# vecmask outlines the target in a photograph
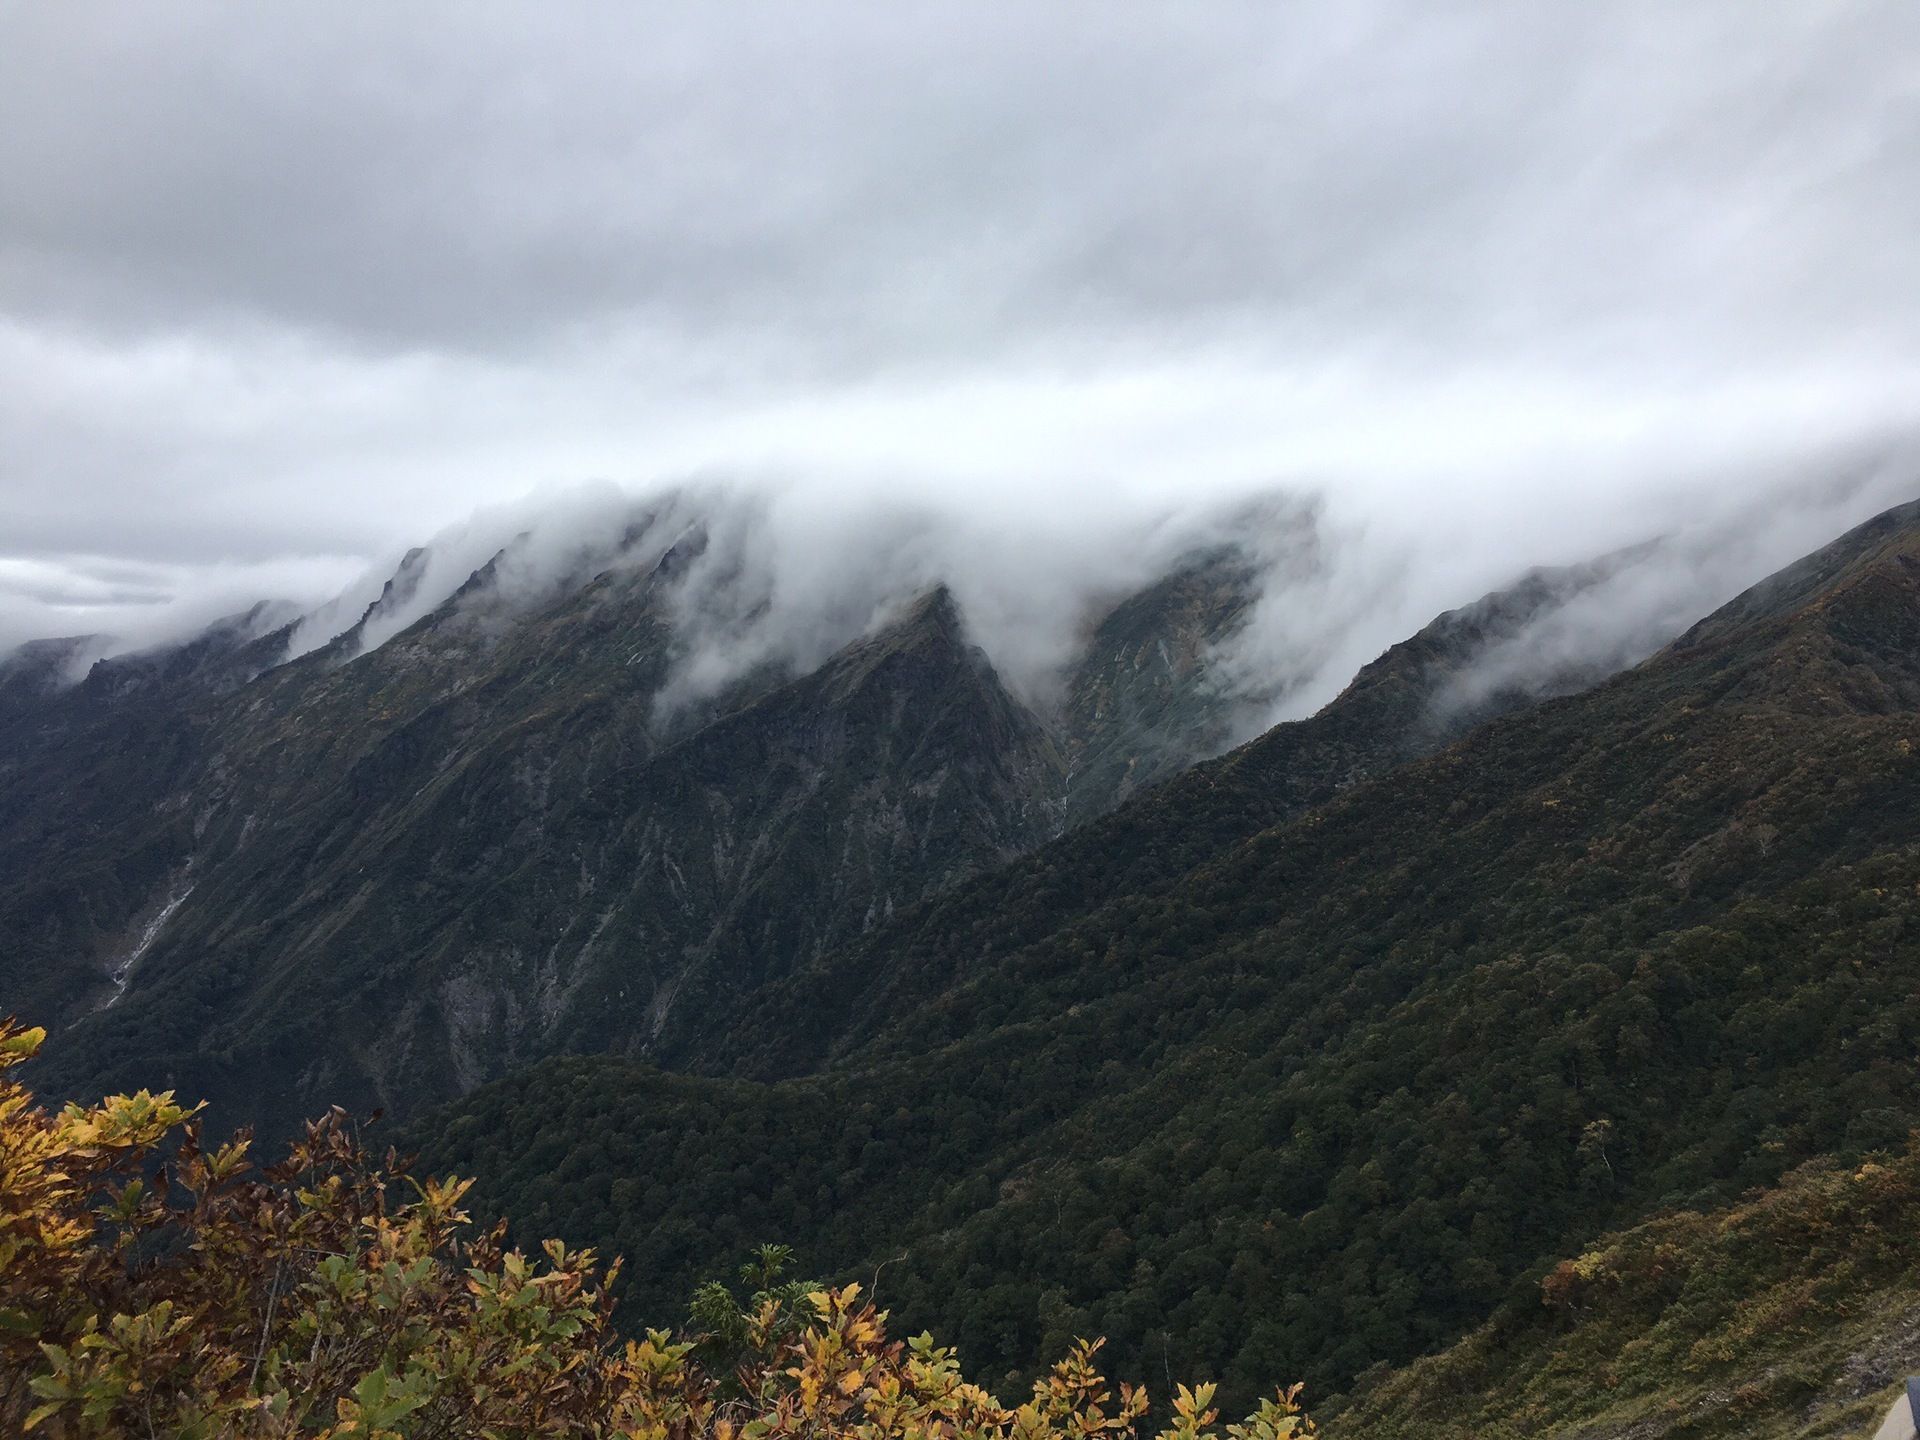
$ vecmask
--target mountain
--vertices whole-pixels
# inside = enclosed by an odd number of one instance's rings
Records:
[[[57,1036],[37,1065],[42,1089],[79,1095],[153,1081],[212,1099],[217,1119],[284,1130],[327,1103],[406,1116],[549,1054],[620,1053],[708,1073],[762,1073],[773,1051],[751,1038],[771,1015],[782,1047],[791,987],[864,985],[860,1004],[893,1003],[887,984],[862,980],[862,938],[917,902],[994,871],[1116,808],[1157,815],[1154,786],[1232,743],[1263,698],[1217,663],[1246,626],[1264,583],[1261,563],[1231,544],[1190,553],[1142,590],[1091,608],[1081,647],[1051,697],[1015,696],[968,637],[965,617],[944,587],[902,601],[810,671],[712,659],[728,642],[688,618],[763,609],[701,522],[665,506],[529,587],[545,559],[523,535],[433,606],[434,554],[412,550],[357,621],[313,648],[307,620],[261,606],[183,645],[94,662],[78,685],[62,683],[99,642],[50,642],[16,651],[0,668],[0,1004],[52,1022]],[[1336,707],[1340,736],[1316,750],[1242,752],[1239,814],[1206,818],[1189,839],[1205,846],[1343,784],[1367,764],[1393,764],[1515,700],[1478,697],[1436,719],[1444,677],[1469,667],[1592,583],[1602,570],[1540,574],[1439,623],[1356,684],[1369,698]]]
[[[69,1022],[94,995],[111,994],[112,978],[178,891],[177,872],[192,843],[191,788],[199,782],[205,761],[206,703],[231,693],[273,662],[285,641],[257,635],[264,608],[219,624],[184,646],[92,664],[81,683],[68,685],[64,676],[96,646],[90,636],[30,644],[0,663],[0,995],[6,1008]]]
[[[1920,504],[1891,511],[1736,599],[1639,666],[1591,688],[1493,718],[1444,745],[1427,699],[1462,673],[1453,640],[1502,623],[1500,604],[1444,619],[1364,673],[1328,712],[1185,774],[1018,862],[942,892],[764,994],[706,1075],[672,1074],[616,1056],[554,1059],[480,1089],[416,1130],[430,1166],[479,1175],[483,1200],[529,1227],[630,1255],[631,1315],[670,1320],[696,1276],[717,1272],[758,1239],[787,1240],[813,1270],[875,1282],[899,1322],[958,1344],[970,1370],[1011,1391],[1073,1334],[1107,1334],[1120,1375],[1219,1377],[1228,1409],[1291,1377],[1334,1411],[1384,1373],[1470,1334],[1503,1306],[1538,1307],[1544,1279],[1607,1233],[1677,1209],[1713,1211],[1823,1155],[1850,1159],[1901,1142],[1920,1114],[1920,849]]]
[[[964,968],[989,962],[1110,904],[1167,894],[1232,847],[1365,781],[1439,749],[1485,721],[1601,679],[1587,670],[1552,669],[1537,677],[1531,689],[1514,683],[1488,688],[1474,683],[1488,664],[1567,604],[1639,556],[1627,551],[1590,566],[1530,571],[1512,586],[1438,618],[1367,665],[1335,700],[1307,720],[1279,725],[1224,756],[1200,763],[1133,802],[1089,822],[1047,849],[959,888],[753,998],[701,1067],[711,1072],[769,1077],[805,1071],[929,996],[927,987]],[[1219,574],[1216,560],[1201,575]]]
[[[328,1098],[405,1110],[552,1050],[671,1041],[676,1001],[711,1006],[770,966],[850,935],[900,901],[1029,848],[1057,829],[1061,763],[1050,735],[1001,686],[963,636],[952,601],[940,591],[810,675],[785,685],[742,686],[682,733],[660,730],[653,709],[675,642],[661,603],[671,561],[649,574],[608,575],[497,632],[488,627],[481,583],[380,648],[352,658],[353,635],[234,687],[193,687],[185,674],[127,677],[128,665],[100,667],[65,702],[70,726],[36,737],[77,757],[66,765],[21,765],[45,790],[15,794],[14,856],[37,843],[37,862],[10,864],[9,928],[47,933],[39,953],[87,948],[122,966],[142,947],[122,995],[101,974],[79,1003],[95,1005],[47,1062],[54,1083],[106,1085],[142,1072],[217,1098],[249,1096],[249,1117],[285,1124]],[[100,799],[88,826],[61,825],[74,794]]]
[[[1114,606],[1095,627],[1070,678],[1059,724],[1070,769],[1065,806],[1071,823],[1094,817],[1206,757],[1228,750],[1246,716],[1247,700],[1208,674],[1209,658],[1242,630],[1259,595],[1261,576],[1258,564],[1229,546],[1203,551],[1145,589]]]
[[[355,625],[289,661],[300,623],[264,606],[186,644],[98,661],[67,683],[100,642],[84,638],[24,646],[0,665],[0,1004],[55,1024],[38,1081],[73,1094],[154,1080],[213,1098],[219,1117],[283,1129],[328,1102],[406,1114],[547,1053],[623,1050],[675,1065],[702,1055],[756,989],[841,948],[906,904],[1031,850],[1073,823],[1226,744],[1241,702],[1207,670],[1257,594],[1259,567],[1219,548],[1188,557],[1150,587],[1096,612],[1056,705],[1015,698],[967,637],[964,618],[944,588],[920,595],[805,675],[761,663],[710,693],[673,690],[697,643],[684,619],[686,578],[708,543],[698,524],[668,537],[643,519],[591,578],[527,599],[508,578],[525,569],[509,546],[420,619],[377,643],[418,608],[433,557],[413,550]]]

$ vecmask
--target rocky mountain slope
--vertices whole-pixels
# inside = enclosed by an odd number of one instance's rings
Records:
[[[317,651],[281,665],[289,634],[243,616],[182,647],[96,663],[77,686],[60,684],[78,641],[27,646],[0,670],[0,1004],[56,1023],[45,1082],[94,1089],[141,1072],[213,1097],[238,1117],[280,1126],[332,1100],[404,1111],[548,1052],[595,1047],[674,1056],[739,994],[852,938],[905,902],[1029,850],[1123,790],[1129,743],[1157,773],[1218,743],[1221,700],[1201,687],[1202,652],[1227,633],[1246,597],[1180,610],[1151,593],[1125,602],[1125,644],[1171,647],[1185,658],[1180,674],[1143,670],[1112,649],[1113,625],[1094,629],[1102,703],[1043,718],[1007,692],[964,634],[964,622],[944,590],[926,596],[804,677],[759,670],[663,718],[657,697],[685,647],[673,601],[689,548],[683,541],[647,569],[613,568],[529,612],[508,605],[489,568],[407,631],[363,653],[362,634],[408,600],[425,566],[415,551],[359,623]],[[1121,777],[1074,775],[1083,712]],[[1159,590],[1186,598],[1178,571]]]
[[[1002,688],[964,638],[951,600],[939,592],[812,674],[785,686],[752,679],[665,731],[653,711],[675,640],[661,601],[671,562],[651,574],[605,575],[554,605],[494,629],[476,587],[380,648],[352,659],[354,635],[234,687],[196,685],[197,673],[125,678],[126,664],[100,668],[44,718],[10,791],[7,921],[39,944],[15,948],[14,975],[66,976],[78,1022],[46,1061],[70,1085],[107,1084],[138,1067],[219,1099],[248,1095],[251,1117],[284,1124],[328,1096],[403,1110],[555,1049],[648,1047],[671,1035],[677,1002],[709,1007],[777,967],[852,935],[899,902],[1028,849],[1058,829],[1063,765],[1052,736]],[[10,980],[8,1002],[29,1007],[52,987]]]
[[[73,1093],[160,1082],[214,1100],[217,1118],[282,1129],[326,1103],[407,1115],[548,1054],[614,1052],[676,1067],[764,1069],[753,1027],[829,968],[842,988],[861,971],[838,960],[912,903],[1004,866],[1226,746],[1249,701],[1211,667],[1258,597],[1261,568],[1232,546],[1193,553],[1154,583],[1095,614],[1053,701],[1014,696],[967,637],[966,620],[944,588],[915,597],[807,674],[763,662],[705,689],[675,688],[698,644],[685,618],[686,579],[707,545],[699,525],[660,542],[640,523],[591,578],[530,598],[515,589],[512,546],[404,630],[432,558],[413,551],[360,621],[315,650],[284,660],[294,628],[262,609],[177,648],[103,661],[63,688],[75,644],[28,646],[0,670],[0,1005],[54,1023],[38,1083]],[[1234,761],[1245,813],[1202,823],[1204,845],[1417,751],[1506,702],[1484,698],[1435,722],[1441,679],[1589,583],[1571,572],[1458,612],[1356,684],[1370,699],[1335,707],[1343,751],[1265,747]]]
[[[1070,773],[1065,801],[1071,823],[1092,818],[1192,765],[1195,760],[1224,752],[1235,738],[1236,697],[1207,673],[1212,650],[1244,625],[1259,591],[1259,566],[1233,549],[1214,549],[1199,556],[1113,608],[1092,631],[1069,681],[1059,723]]]
[[[1406,759],[1406,728],[1367,742],[1366,706],[1388,715],[1448,666],[1450,621],[1365,674],[1328,714],[1191,773],[1009,867],[947,891],[816,965],[740,1029],[726,1078],[674,1075],[611,1057],[551,1061],[480,1090],[422,1130],[431,1164],[480,1174],[485,1197],[529,1225],[630,1255],[635,1317],[675,1314],[689,1283],[762,1238],[792,1242],[810,1267],[877,1282],[903,1323],[930,1326],[994,1382],[1013,1388],[1072,1334],[1108,1334],[1121,1374],[1218,1376],[1229,1407],[1286,1378],[1305,1377],[1322,1405],[1473,1330],[1507,1302],[1537,1307],[1543,1279],[1606,1231],[1676,1207],[1717,1208],[1811,1160],[1900,1144],[1920,1113],[1920,846],[1920,506],[1884,515],[1724,607],[1652,659],[1596,687],[1482,724],[1439,752]]]

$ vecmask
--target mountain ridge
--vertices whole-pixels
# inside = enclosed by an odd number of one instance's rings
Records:
[[[39,1081],[79,1093],[159,1075],[271,1129],[334,1100],[409,1114],[548,1052],[612,1050],[698,1068],[725,1064],[759,989],[819,965],[924,896],[1000,867],[1146,792],[1230,739],[1250,700],[1213,669],[1253,613],[1262,565],[1232,545],[1199,550],[1093,617],[1059,699],[1038,707],[1005,691],[944,585],[902,603],[817,667],[797,675],[768,660],[722,666],[725,683],[682,684],[705,641],[686,630],[685,585],[713,559],[706,528],[663,510],[622,533],[616,562],[577,584],[527,581],[526,536],[498,550],[440,602],[412,620],[434,559],[414,549],[349,627],[305,650],[299,620],[261,636],[266,609],[221,625],[187,647],[102,661],[71,691],[45,692],[45,662],[0,664],[0,688],[23,707],[0,725],[1,764],[38,777],[0,810],[0,857],[14,856],[14,884],[0,887],[0,983],[11,1002],[57,1022]],[[1591,581],[1567,571],[1550,584],[1531,576],[1493,619],[1454,620],[1457,670]],[[1425,693],[1367,723],[1415,729]]]
[[[506,548],[441,602],[374,646],[369,629],[407,618],[430,559],[413,550],[350,627],[287,660],[299,621],[259,636],[262,610],[215,627],[189,645],[97,662],[77,685],[60,687],[57,671],[88,643],[28,649],[0,667],[0,770],[18,779],[0,805],[0,853],[13,880],[0,888],[1,981],[9,1003],[57,1022],[40,1083],[86,1090],[144,1071],[192,1086],[272,1128],[334,1099],[405,1113],[554,1047],[682,1049],[701,1042],[681,1017],[728,1006],[726,996],[936,887],[1032,848],[1068,823],[1070,717],[1040,717],[1006,691],[971,640],[950,590],[936,585],[806,674],[755,664],[717,691],[666,700],[688,652],[677,595],[707,543],[698,525],[654,542],[660,552],[534,602],[504,595]],[[1209,642],[1203,615],[1166,617],[1193,657]],[[1163,766],[1193,734],[1152,742]],[[1082,785],[1071,793],[1082,809],[1110,802]],[[1152,598],[1135,615],[1150,630],[1158,611]]]
[[[1365,666],[1339,695],[1312,718],[1281,724],[1221,757],[1199,762],[1136,804],[1095,819],[1042,852],[973,883],[969,895],[998,890],[995,906],[1003,912],[1025,909],[1020,893],[1055,889],[1060,870],[1077,870],[1082,889],[1069,902],[1050,895],[1049,904],[1094,908],[1117,895],[1156,894],[1236,842],[1328,800],[1351,785],[1437,749],[1482,722],[1545,697],[1505,692],[1452,703],[1451,686],[1484,655],[1608,573],[1601,567],[1529,571],[1515,585],[1442,615]],[[891,931],[839,959],[839,974],[808,971],[791,985],[835,990],[840,1002],[824,1009],[844,1027],[857,1025],[862,1014],[897,1010],[904,1002],[878,964],[861,958],[914,953],[930,944],[952,948],[957,928],[938,899],[922,915],[922,939]],[[792,1005],[778,986],[755,1004],[709,1069],[773,1076],[819,1063],[841,1041],[831,1036],[811,1047],[791,1028]],[[769,1036],[778,1036],[781,1055],[771,1067],[746,1057]],[[984,937],[969,933],[968,947],[979,938],[992,952],[1020,942],[1021,931]],[[915,972],[941,972],[953,962],[919,956]]]

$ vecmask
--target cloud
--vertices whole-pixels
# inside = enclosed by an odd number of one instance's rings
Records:
[[[1510,2],[1265,5],[769,4],[490,4],[447,15],[169,3],[5,12],[0,34],[0,641],[93,627],[141,644],[265,592],[314,604],[431,536],[445,575],[536,514],[583,554],[595,514],[693,485],[740,497],[740,541],[781,595],[835,617],[810,638],[733,637],[801,657],[910,582],[942,571],[1013,673],[1043,676],[1083,596],[1156,564],[1166,537],[1272,493],[1315,511],[1316,558],[1262,606],[1240,652],[1286,708],[1313,704],[1383,644],[1535,563],[1569,563],[1655,535],[1748,534],[1744,556],[1648,615],[1701,603],[1773,556],[1807,549],[1912,478],[1890,459],[1920,426],[1917,13],[1900,3],[1543,7]]]
[[[1809,536],[1832,538],[1879,510],[1920,496],[1920,447],[1905,444],[1879,452],[1831,458],[1824,474],[1803,461],[1773,487],[1711,516],[1678,520],[1673,528],[1647,542],[1574,569],[1580,585],[1538,621],[1481,657],[1440,699],[1442,710],[1475,704],[1501,691],[1543,695],[1570,692],[1647,657],[1743,590],[1810,552]]]
[[[1751,334],[1762,301],[1790,328],[1884,316],[1853,307],[1904,291],[1896,241],[1913,233],[1915,203],[1891,184],[1912,161],[1913,80],[1901,60],[1920,25],[1904,5],[1706,4],[1678,16],[1644,7],[1553,11],[1498,1],[1470,4],[1215,5],[1176,16],[1146,5],[583,5],[491,5],[448,18],[398,11],[273,13],[213,4],[109,5],[85,18],[15,11],[4,76],[6,291],[18,309],[118,329],[250,316],[375,347],[520,351],[566,333],[629,326],[730,355],[770,347],[802,368],[985,353],[1141,326],[1209,340],[1223,328],[1288,347],[1362,330],[1417,343],[1490,342],[1549,320],[1732,321]]]
[[[58,553],[36,558],[0,558],[0,654],[27,640],[60,637],[99,637],[88,653],[95,656],[141,649],[185,638],[218,620],[245,612],[263,600],[281,601],[288,620],[306,608],[323,604],[360,576],[364,562],[352,555],[307,555],[251,563],[180,565],[130,561],[112,556]]]

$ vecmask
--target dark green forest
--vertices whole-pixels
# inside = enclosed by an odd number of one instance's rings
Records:
[[[1384,770],[1277,824],[1209,846],[1179,796],[1206,787],[1216,815],[1247,814],[1232,760],[1196,772],[1007,870],[952,891],[797,975],[729,1030],[705,1064],[760,1080],[670,1074],[614,1058],[555,1059],[476,1093],[417,1129],[431,1166],[479,1173],[484,1201],[531,1228],[629,1254],[628,1314],[675,1314],[692,1283],[766,1238],[793,1244],[804,1267],[875,1283],[905,1326],[929,1326],[994,1384],[1025,1379],[1067,1336],[1110,1335],[1118,1374],[1219,1377],[1230,1409],[1283,1374],[1305,1377],[1316,1400],[1341,1396],[1513,1307],[1538,1306],[1542,1278],[1604,1231],[1677,1206],[1721,1206],[1818,1155],[1854,1156],[1900,1142],[1919,1115],[1920,907],[1920,534],[1896,511],[1738,600],[1642,666],[1586,692],[1487,723],[1441,753]]]
[[[212,1098],[211,1123],[278,1126],[329,1101],[389,1110],[388,1134],[430,1171],[476,1175],[475,1202],[529,1242],[551,1235],[623,1257],[621,1325],[678,1323],[694,1288],[771,1242],[791,1246],[802,1272],[876,1291],[902,1334],[928,1328],[1001,1394],[1020,1392],[1076,1337],[1104,1335],[1119,1378],[1218,1380],[1229,1413],[1297,1377],[1323,1416],[1356,1413],[1411,1363],[1536,1316],[1546,1281],[1608,1233],[1740,1205],[1811,1163],[1843,1164],[1901,1145],[1919,1117],[1920,506],[1893,510],[1743,595],[1635,668],[1602,680],[1575,667],[1490,693],[1468,684],[1486,657],[1605,571],[1543,572],[1436,621],[1374,661],[1322,712],[1192,766],[1228,719],[1205,674],[1209,646],[1245,617],[1251,572],[1230,555],[1204,556],[1116,605],[1092,631],[1061,716],[1036,711],[1001,684],[938,589],[806,675],[759,674],[664,724],[651,699],[674,661],[672,552],[503,621],[485,576],[386,645],[354,659],[352,639],[280,666],[244,625],[173,653],[113,661],[61,691],[24,660],[0,668],[0,981],[55,1020],[29,1079],[58,1098],[149,1084]]]

